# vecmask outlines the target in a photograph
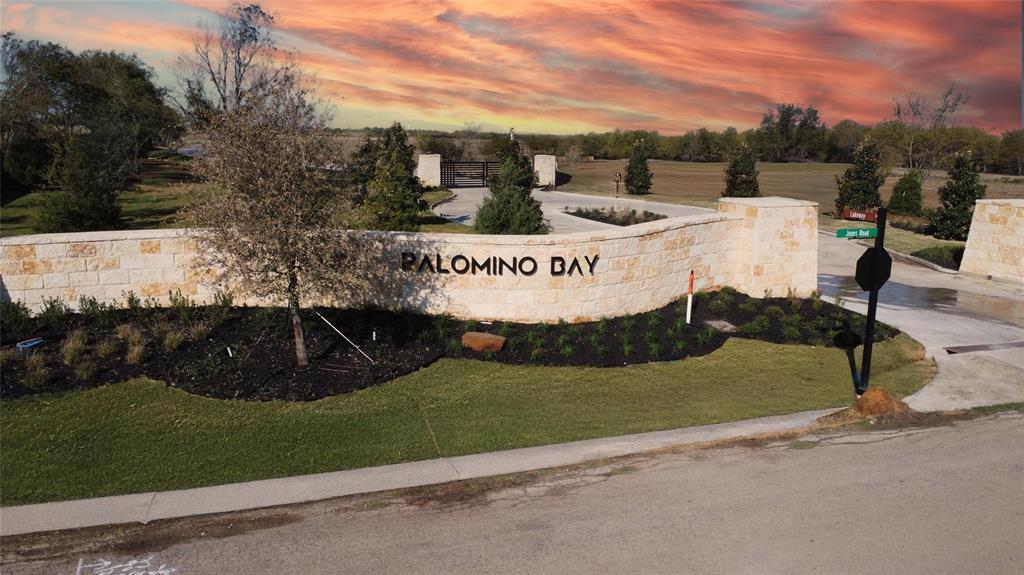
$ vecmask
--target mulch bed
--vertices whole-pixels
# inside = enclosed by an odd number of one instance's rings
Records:
[[[651,312],[587,323],[535,325],[498,322],[485,323],[371,310],[316,309],[366,354],[372,362],[310,310],[304,311],[304,328],[311,366],[299,369],[295,365],[294,342],[286,311],[280,308],[233,308],[219,316],[201,307],[182,315],[174,309],[114,310],[101,320],[72,313],[57,330],[37,318],[18,330],[3,329],[2,397],[9,398],[32,394],[94,387],[145,375],[198,395],[225,399],[306,401],[341,394],[382,383],[426,366],[445,356],[527,365],[603,367],[680,359],[709,354],[731,337],[745,337],[774,342],[826,346],[844,321],[863,334],[864,317],[817,299],[752,298],[728,289],[696,296],[691,325],[685,325],[685,299]],[[31,387],[25,385],[26,361],[9,346],[16,341],[39,336],[47,341],[35,352],[43,355],[48,373],[44,383]],[[80,361],[93,362],[94,371],[83,379],[62,358],[62,341],[73,328],[87,333],[87,345]],[[461,335],[467,331],[482,331],[507,337],[501,352],[480,354],[461,347]],[[161,343],[168,328],[187,332],[188,323],[204,317],[213,318],[210,332],[197,340],[189,338],[171,352]],[[143,359],[135,364],[127,362],[126,343],[118,339],[115,327],[128,323],[141,329],[147,342]],[[705,324],[709,320],[724,320],[738,329],[730,334]],[[115,352],[102,359],[96,350],[100,342],[115,343]],[[899,332],[879,323],[876,340],[888,339]]]

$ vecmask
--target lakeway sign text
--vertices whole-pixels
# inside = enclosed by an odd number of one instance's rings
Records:
[[[506,258],[495,256],[479,259],[462,255],[446,256],[439,254],[418,254],[410,252],[401,252],[401,269],[406,271],[425,272],[440,274],[460,274],[500,276],[505,274],[531,276],[537,273],[539,269],[538,261],[530,256]],[[568,258],[553,255],[550,259],[550,276],[593,275],[600,255],[593,256],[583,256],[582,260],[576,257]]]

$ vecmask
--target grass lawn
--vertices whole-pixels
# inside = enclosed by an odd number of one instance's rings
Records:
[[[716,206],[724,187],[724,173],[727,163],[698,163],[651,160],[649,164],[654,175],[652,191],[645,199],[710,207]],[[836,194],[835,178],[848,168],[850,164],[828,163],[758,163],[760,192],[765,196],[781,196],[818,202],[821,212],[833,211]],[[560,171],[572,176],[569,182],[558,187],[559,191],[599,195],[613,195],[615,190],[614,173],[625,172],[626,160],[599,160],[560,166]],[[1024,198],[1024,179],[988,174],[982,174],[982,180],[987,186],[986,199]],[[945,172],[934,172],[923,184],[924,207],[938,207],[937,191],[946,181]],[[882,188],[882,198],[887,202],[898,177],[890,174]],[[624,187],[620,187],[620,194],[624,194]]]
[[[191,177],[183,160],[150,159],[143,160],[140,178],[135,189],[121,192],[119,197],[125,229],[147,229],[175,227],[174,220],[178,209],[184,205],[188,191],[197,184],[187,182]],[[3,205],[0,211],[0,237],[38,233],[33,226],[44,192],[37,191],[25,195]]]
[[[3,472],[0,476],[0,498],[7,505],[182,488],[354,468],[729,421],[849,404],[853,397],[846,359],[838,349],[780,345],[734,338],[711,355],[679,361],[610,368],[523,367],[471,360],[443,359],[432,366],[380,386],[308,403],[252,402],[207,399],[143,379],[93,389],[2,401]],[[921,388],[932,375],[932,363],[923,359],[922,348],[904,335],[876,346],[872,381],[902,396]]]

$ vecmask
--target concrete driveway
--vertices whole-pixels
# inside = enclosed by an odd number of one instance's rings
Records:
[[[930,384],[906,400],[913,408],[924,411],[957,409],[975,406],[1024,401],[1024,287],[942,272],[896,259],[893,264],[892,277],[879,293],[878,319],[902,330],[923,344],[927,354],[936,361],[939,372]],[[819,245],[819,289],[827,296],[843,295],[846,308],[866,314],[868,293],[861,291],[853,277],[856,260],[867,247],[862,243],[821,235]],[[993,346],[987,349],[946,351],[960,346]],[[1021,344],[1016,348],[1005,344]]]
[[[535,190],[532,196],[540,201],[544,215],[551,225],[554,233],[566,233],[618,228],[618,226],[589,220],[564,213],[565,209],[586,208],[624,207],[635,209],[639,212],[645,210],[671,217],[701,214],[714,211],[709,209],[628,198],[618,199],[554,191],[545,191]],[[472,224],[478,208],[489,191],[485,188],[461,188],[453,190],[457,195],[454,199],[443,203],[435,208],[435,213],[451,221],[468,225]]]

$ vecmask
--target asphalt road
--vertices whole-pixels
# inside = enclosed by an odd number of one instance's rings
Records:
[[[924,427],[815,435],[760,445],[672,453],[496,483],[486,482],[387,496],[371,496],[276,510],[145,526],[129,536],[104,529],[51,538],[35,549],[50,558],[28,562],[5,541],[5,573],[95,573],[131,561],[146,562],[147,572],[242,574],[261,573],[871,573],[1024,573],[1024,414],[1014,413]]]
[[[635,209],[639,212],[645,210],[672,217],[711,213],[715,210],[688,206],[647,201],[633,198],[612,198],[552,191],[535,190],[532,196],[540,201],[542,210],[554,233],[566,233],[607,229],[622,229],[613,225],[589,220],[564,213],[565,209],[614,207]],[[479,206],[488,192],[488,188],[461,188],[454,190],[458,196],[452,200],[441,204],[435,208],[435,212],[452,221],[469,225],[473,222],[474,217]]]

